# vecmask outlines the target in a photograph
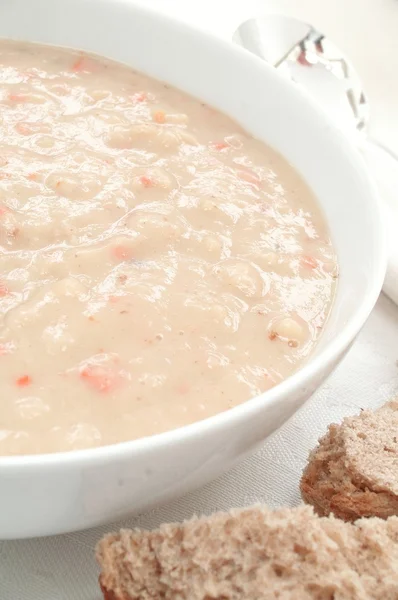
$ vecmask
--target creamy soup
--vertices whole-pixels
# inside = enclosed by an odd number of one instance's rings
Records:
[[[224,411],[268,390],[297,370],[314,348],[330,311],[337,276],[336,261],[325,221],[313,195],[296,171],[270,148],[250,136],[228,117],[179,91],[114,62],[70,50],[4,41],[0,43],[0,405],[0,455],[55,452],[110,444],[170,430]]]

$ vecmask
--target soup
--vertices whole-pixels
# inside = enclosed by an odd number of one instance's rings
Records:
[[[0,455],[58,452],[110,444],[159,433],[203,419],[233,407],[268,390],[297,370],[314,348],[330,312],[337,276],[337,263],[324,218],[310,189],[283,157],[249,135],[227,116],[171,87],[114,62],[75,51],[3,40],[0,44],[1,112],[0,189]]]

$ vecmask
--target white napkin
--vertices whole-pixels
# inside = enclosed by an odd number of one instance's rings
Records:
[[[374,143],[366,143],[362,149],[365,159],[369,166],[369,169],[376,181],[381,196],[385,204],[386,212],[386,235],[388,236],[389,252],[389,257],[386,277],[384,282],[383,291],[398,305],[398,160],[393,157],[390,153]]]

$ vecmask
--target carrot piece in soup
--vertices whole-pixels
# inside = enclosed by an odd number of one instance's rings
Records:
[[[77,73],[86,72],[94,72],[98,69],[98,65],[93,59],[89,57],[84,55],[80,55],[75,61],[72,66],[72,71]]]
[[[22,103],[26,102],[26,96],[21,94],[18,94],[10,93],[8,97],[11,102],[18,103]]]
[[[118,245],[113,247],[112,252],[113,256],[118,260],[122,261],[131,259],[133,254],[131,249],[123,245]]]
[[[87,383],[92,389],[100,393],[106,393],[110,392],[116,388],[118,383],[118,376],[114,371],[101,365],[87,365],[81,370],[80,375],[81,379]]]
[[[24,375],[18,378],[17,377],[16,384],[20,387],[25,387],[31,384],[32,382],[32,380],[30,376],[28,375]]]
[[[138,93],[134,94],[133,99],[134,102],[142,102],[146,101],[147,97],[146,93],[142,92],[140,93]]]
[[[6,296],[10,293],[9,290],[8,286],[3,282],[0,281],[0,297],[2,297]]]
[[[261,181],[257,174],[252,171],[248,170],[239,169],[237,172],[238,177],[242,180],[248,183],[255,185],[260,185]]]
[[[150,178],[146,176],[141,176],[139,180],[140,180],[140,182],[145,188],[149,188],[154,186],[154,181]]]
[[[221,151],[228,148],[229,146],[227,143],[223,142],[217,142],[213,144],[213,146],[216,150]]]
[[[155,112],[153,118],[156,123],[160,124],[164,124],[166,121],[166,116],[164,112],[160,110]]]
[[[311,256],[305,255],[301,257],[301,265],[309,269],[313,269],[317,268],[318,264],[317,260]]]

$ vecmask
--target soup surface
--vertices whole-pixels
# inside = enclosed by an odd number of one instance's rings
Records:
[[[0,455],[64,451],[124,441],[176,428],[231,408],[267,390],[294,372],[312,351],[328,316],[335,287],[336,261],[324,220],[311,191],[284,159],[246,133],[228,117],[181,92],[112,61],[64,49],[0,41],[0,59]]]

